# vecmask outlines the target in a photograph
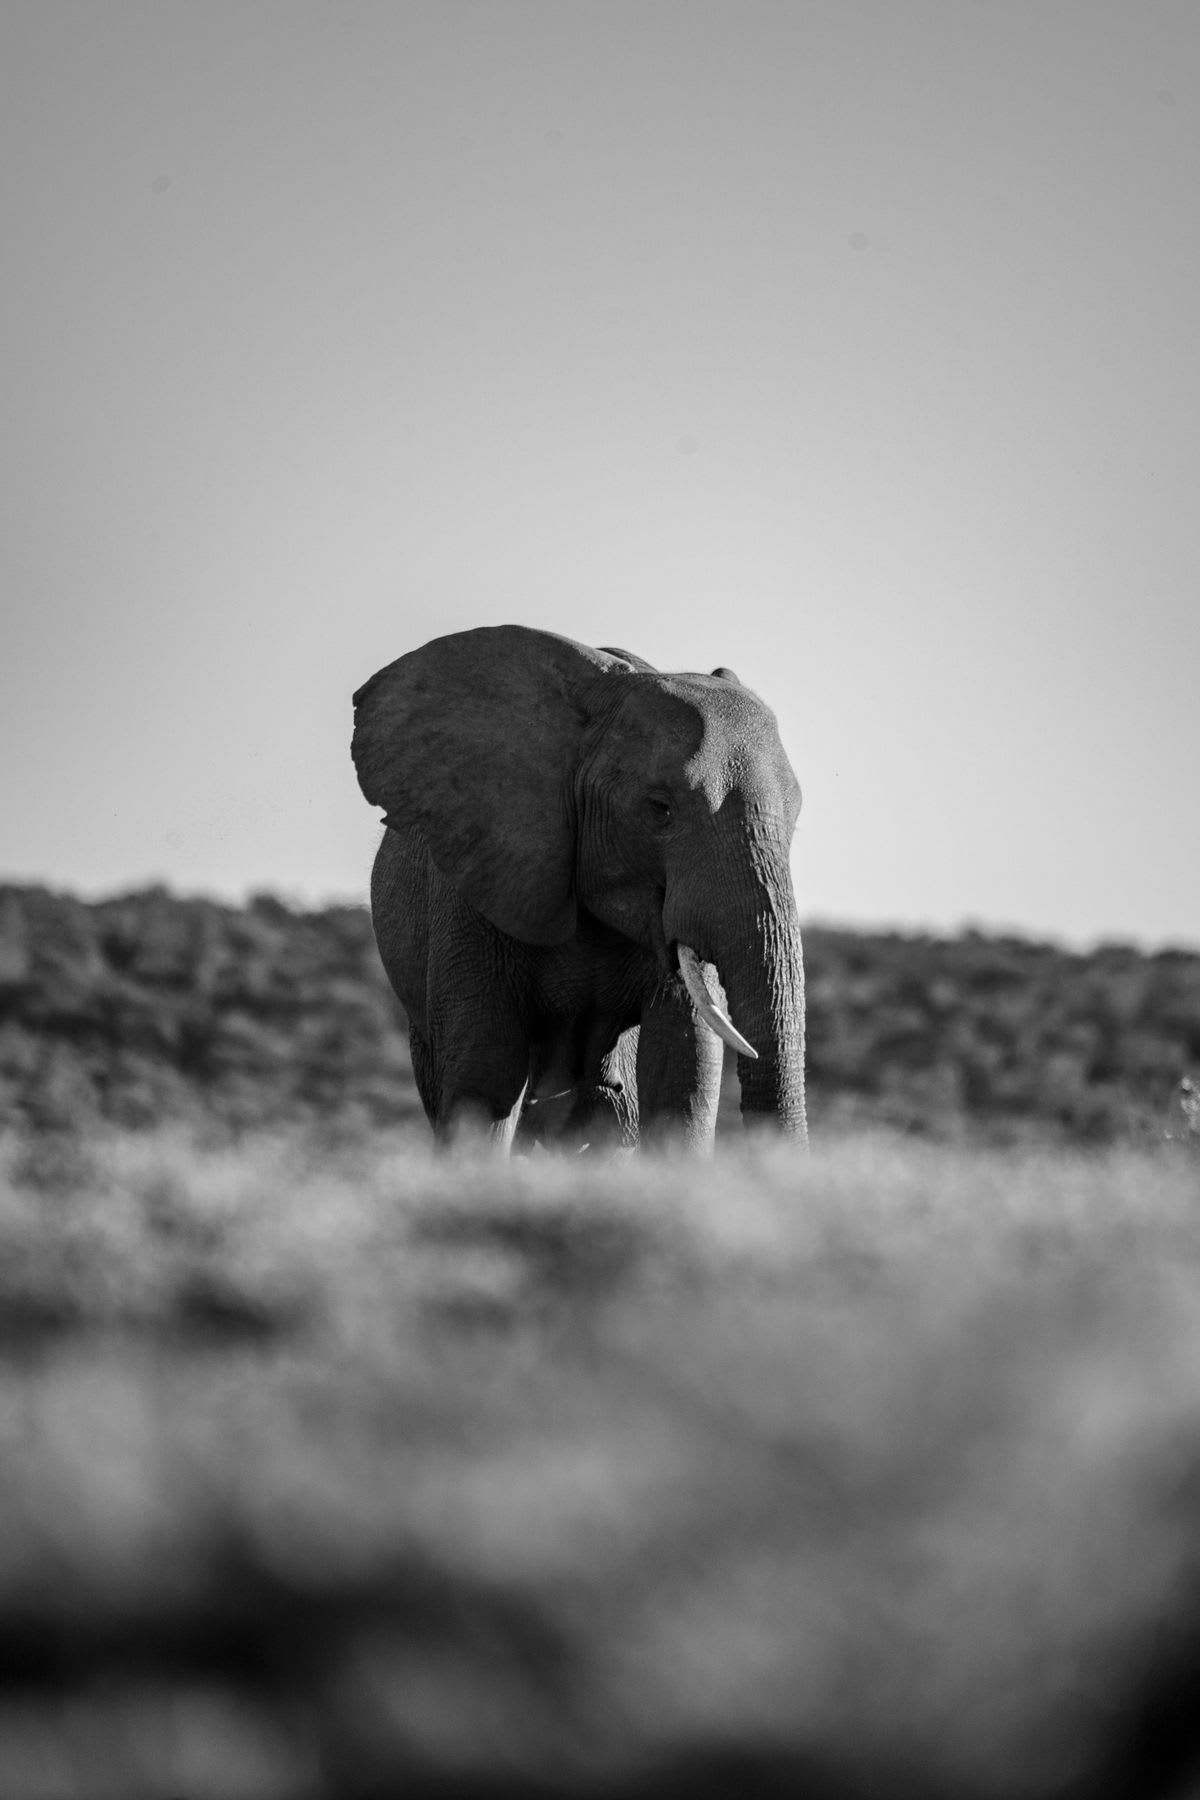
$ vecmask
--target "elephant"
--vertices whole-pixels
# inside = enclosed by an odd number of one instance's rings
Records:
[[[409,1020],[413,1075],[439,1145],[480,1130],[500,1148],[681,1145],[704,1151],[713,1144],[725,1041],[736,1050],[744,1126],[770,1125],[796,1145],[806,1145],[802,944],[788,857],[802,798],[770,709],[725,666],[708,673],[665,673],[622,649],[589,647],[541,629],[501,624],[440,636],[377,671],[354,695],[353,763],[366,801],[383,809],[385,827],[371,876],[371,912],[381,962]]]

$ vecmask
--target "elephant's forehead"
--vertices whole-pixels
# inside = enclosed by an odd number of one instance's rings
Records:
[[[649,734],[664,775],[681,774],[691,788],[702,791],[715,809],[731,790],[774,786],[778,782],[794,786],[794,778],[780,746],[774,714],[756,694],[737,683],[720,677],[685,675],[658,676],[654,693],[648,681],[637,700],[642,726]]]

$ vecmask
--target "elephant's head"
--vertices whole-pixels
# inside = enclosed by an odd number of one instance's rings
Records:
[[[775,1120],[792,1136],[804,1137],[804,1001],[800,935],[789,869],[789,851],[801,796],[770,710],[726,668],[707,674],[664,674],[622,651],[590,649],[541,630],[501,625],[439,638],[381,670],[355,696],[354,758],[362,790],[394,826],[420,826],[438,867],[478,911],[519,940],[548,946],[573,936],[580,907],[653,953],[664,972],[681,971],[708,1022],[728,1038],[727,1022],[708,999],[695,960],[716,965],[736,1028],[744,1116]]]

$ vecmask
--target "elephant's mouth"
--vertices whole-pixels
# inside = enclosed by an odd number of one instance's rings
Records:
[[[675,952],[678,969],[698,1014],[716,1035],[740,1055],[756,1060],[758,1054],[736,1027],[726,1013],[717,1005],[708,991],[699,957],[691,947],[681,941],[669,947]]]
[[[654,946],[660,966],[668,973],[680,974],[699,1015],[716,1035],[740,1055],[757,1061],[758,1054],[724,1011],[716,1004],[708,990],[698,953],[688,944],[680,940],[666,941],[661,908],[654,913],[652,926]]]

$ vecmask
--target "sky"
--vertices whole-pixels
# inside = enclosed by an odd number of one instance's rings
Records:
[[[512,621],[630,650],[669,670],[730,666],[772,705],[805,795],[793,863],[801,917],[870,928],[1007,930],[1066,942],[1200,943],[1200,9],[1190,0],[252,0],[5,0],[0,12],[0,875],[98,895],[155,881],[236,899],[264,888],[305,903],[364,898],[379,827],[348,760],[352,691],[382,664],[444,632]]]

